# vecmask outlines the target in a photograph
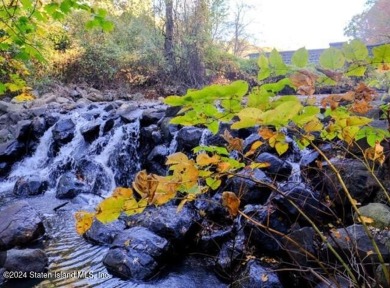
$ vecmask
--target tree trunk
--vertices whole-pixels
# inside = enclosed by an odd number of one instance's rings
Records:
[[[174,46],[173,37],[174,39],[174,30],[173,9],[173,0],[165,0],[165,11],[166,17],[165,34],[164,51],[164,55],[167,62],[168,67],[167,67],[170,72],[174,71],[175,67]]]

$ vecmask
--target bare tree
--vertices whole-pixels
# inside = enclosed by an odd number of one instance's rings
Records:
[[[232,32],[232,38],[230,48],[232,49],[232,53],[236,56],[241,56],[241,55],[247,47],[249,43],[250,34],[248,33],[247,28],[251,21],[246,18],[246,12],[253,7],[242,1],[236,2],[235,9],[233,13],[233,19],[230,25]]]

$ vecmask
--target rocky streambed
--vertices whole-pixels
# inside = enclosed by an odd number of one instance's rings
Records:
[[[164,163],[167,156],[177,150],[192,155],[192,148],[200,145],[227,145],[220,135],[213,135],[203,128],[170,125],[169,121],[178,111],[155,102],[142,102],[88,97],[76,91],[57,101],[47,96],[25,107],[21,104],[0,103],[0,179],[1,183],[0,192],[0,268],[2,272],[21,272],[22,274],[5,274],[10,279],[0,278],[5,287],[68,287],[308,287],[332,283],[332,278],[319,279],[314,271],[319,265],[292,243],[292,239],[321,261],[334,266],[340,265],[332,257],[309,223],[289,200],[293,200],[332,240],[330,244],[348,258],[352,246],[374,264],[367,268],[374,278],[378,260],[371,243],[360,224],[356,222],[335,176],[316,151],[309,150],[299,151],[292,140],[287,154],[280,158],[271,147],[262,146],[256,154],[256,161],[271,163],[270,167],[263,169],[244,169],[238,172],[239,177],[228,179],[221,189],[202,196],[185,206],[181,212],[177,212],[178,199],[159,207],[150,206],[141,214],[122,217],[106,226],[96,220],[82,238],[75,231],[73,213],[78,210],[90,210],[117,186],[129,187],[138,171],[145,169],[149,172],[163,175],[167,173]],[[354,199],[361,203],[364,214],[375,220],[374,234],[385,261],[390,261],[390,234],[386,228],[390,226],[389,209],[384,200],[383,191],[373,177],[357,159],[341,157],[333,145],[322,143],[321,148],[330,158],[345,179]],[[247,217],[240,216],[233,219],[222,205],[221,193],[225,190],[232,191],[241,197],[241,209]],[[248,150],[254,141],[261,139],[256,130],[242,129],[231,133],[244,139],[244,151]],[[388,187],[385,166],[374,171]],[[338,218],[347,225],[345,229],[336,225]],[[227,128],[221,124],[220,133]]]

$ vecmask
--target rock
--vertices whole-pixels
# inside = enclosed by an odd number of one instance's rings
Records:
[[[26,201],[17,201],[0,211],[0,232],[0,250],[4,250],[16,246],[27,244],[37,239],[43,235],[45,231],[42,221],[37,211],[30,206]]]
[[[145,127],[156,123],[160,120],[165,116],[165,111],[160,109],[146,109],[145,111],[144,109],[143,116],[141,122],[141,126]]]
[[[358,202],[363,203],[368,199],[376,194],[380,189],[380,187],[371,174],[371,173],[360,160],[350,159],[344,159],[334,158],[330,160],[339,172],[349,191],[353,199],[354,199]],[[323,173],[326,174],[322,176],[324,187],[331,200],[334,199],[334,202],[338,204],[343,204],[347,200],[342,187],[335,174],[328,165],[324,164],[323,167]]]
[[[315,288],[350,288],[351,286],[351,281],[348,279],[347,279],[344,277],[336,275],[335,278],[335,280],[331,279],[326,279],[327,283],[326,282],[322,282],[316,285]]]
[[[235,220],[239,222],[238,226],[243,228],[244,233],[249,246],[255,248],[260,253],[265,251],[278,253],[282,249],[280,245],[281,237],[270,232],[265,231],[252,222],[240,216]],[[256,205],[246,205],[244,208],[243,213],[250,217],[250,218],[263,225],[283,233],[286,234],[290,226],[283,213],[272,207]]]
[[[308,266],[308,263],[315,263],[314,259],[310,258],[310,256],[306,255],[305,252],[300,250],[301,247],[311,254],[316,255],[315,242],[315,230],[311,227],[305,227],[298,230],[296,230],[288,234],[288,237],[284,238],[282,242],[284,246],[284,249],[294,261],[300,265],[304,266]],[[289,237],[291,239],[300,245],[300,247],[298,247],[291,241],[288,239]]]
[[[376,287],[388,287],[388,282],[387,282],[383,267],[381,266],[383,265],[378,265],[378,266],[375,272],[375,278],[377,282],[378,282]],[[386,263],[385,265],[387,269],[389,274],[390,274],[390,264]],[[348,286],[347,288],[349,288]]]
[[[53,135],[53,139],[58,147],[60,147],[70,142],[74,136],[75,125],[71,119],[60,119],[55,125],[53,130],[52,131]]]
[[[161,131],[163,137],[167,142],[171,140],[179,130],[177,125],[170,124],[170,120],[173,118],[165,117],[167,118],[163,118],[159,123],[159,127]]]
[[[133,227],[118,234],[115,238],[112,246],[104,258],[103,263],[106,267],[108,271],[114,275],[124,279],[146,280],[154,275],[162,265],[162,260],[166,257],[170,247],[169,242],[165,239],[142,227]]]
[[[134,122],[139,119],[142,118],[143,112],[142,110],[138,108],[139,107],[133,104],[122,104],[117,110],[117,115],[119,115],[123,122],[126,123],[130,123]]]
[[[71,199],[78,195],[78,194],[88,192],[88,188],[86,184],[77,179],[76,175],[70,172],[67,172],[60,177],[56,190],[56,198],[61,199]]]
[[[101,102],[106,101],[106,100],[103,94],[98,90],[90,88],[89,94],[85,95],[86,99],[87,99],[94,102]]]
[[[313,220],[320,220],[325,217],[326,213],[322,213],[324,208],[320,201],[319,202],[320,197],[319,192],[312,190],[301,183],[288,183],[280,187],[280,192],[284,192],[282,196],[280,193],[275,192],[270,196],[269,201],[279,208],[282,211],[289,214],[294,217],[298,216],[300,213],[298,210],[289,200],[291,200],[301,209]]]
[[[234,236],[231,226],[227,228],[223,228],[219,229],[218,228],[210,229],[203,229],[201,232],[200,238],[197,244],[197,249],[200,253],[204,253],[210,255],[215,255],[222,248],[222,244],[226,242]],[[210,228],[214,222],[210,222],[212,223],[208,223]],[[204,221],[203,224],[204,227]]]
[[[300,163],[299,163],[302,168],[306,167],[314,162],[318,158],[319,154],[317,151],[314,150],[304,154],[303,155],[301,158]]]
[[[3,276],[5,271],[7,270],[3,268],[0,268],[0,286],[1,286],[8,280]]]
[[[86,142],[90,143],[97,139],[99,136],[100,127],[100,123],[93,122],[89,122],[88,124],[80,128],[80,132]]]
[[[17,141],[26,142],[32,136],[31,133],[31,127],[32,121],[30,120],[22,120],[17,123],[15,139],[19,140]]]
[[[46,122],[44,118],[42,117],[34,117],[34,118],[31,123],[31,129],[33,137],[37,140],[39,140],[39,138],[43,136],[43,135],[46,130]]]
[[[201,211],[205,212],[207,218],[213,222],[223,225],[232,225],[232,220],[226,208],[222,204],[222,193],[217,193],[212,196],[206,195],[202,195],[198,197],[194,202],[196,209],[201,212]]]
[[[190,205],[185,205],[181,211],[177,213],[177,206],[166,204],[158,207],[148,206],[143,213],[131,216],[127,216],[124,218],[126,223],[131,227],[136,226],[140,226],[145,227],[158,235],[176,243],[181,242],[184,244],[189,244],[188,241],[191,241],[200,228],[198,221],[200,221],[200,217],[195,209]]]
[[[79,160],[75,165],[75,171],[76,175],[80,180],[87,188],[85,192],[87,192],[95,194],[100,195],[104,192],[108,191],[111,187],[111,181],[106,172],[101,164],[85,158]]]
[[[340,228],[331,232],[331,237],[328,237],[330,243],[336,251],[338,251],[341,256],[347,257],[348,262],[351,257],[351,251],[357,251],[358,254],[362,261],[369,263],[374,263],[379,261],[371,240],[366,234],[363,226],[359,224],[355,224],[344,228]],[[372,228],[371,232],[382,256],[386,263],[390,260],[390,230],[373,230]],[[323,253],[325,261],[329,261],[329,257],[332,257],[332,253],[324,246]]]
[[[111,130],[114,126],[115,122],[115,119],[113,118],[109,118],[111,119],[107,119],[103,125],[103,130],[102,128],[103,134],[105,134]]]
[[[237,177],[233,177],[228,183],[228,190],[232,191],[240,196],[241,203],[242,205],[251,204],[264,204],[268,198],[272,190],[265,184],[260,184],[260,182],[267,183],[271,183],[271,181],[262,170],[258,169],[244,169],[237,173]]]
[[[32,176],[28,177],[20,177],[16,182],[12,193],[18,196],[35,196],[44,193],[47,189],[48,185],[48,181],[43,181],[37,176]]]
[[[26,146],[25,144],[21,142],[16,140],[13,140],[0,145],[0,162],[8,162],[12,163],[12,164],[20,159],[25,154],[26,150]]]
[[[360,207],[358,210],[362,216],[368,217],[374,220],[374,222],[373,223],[369,223],[370,226],[373,226],[380,229],[389,228],[390,226],[390,207],[384,204],[380,203],[369,203],[368,205]],[[357,216],[355,213],[355,220],[357,220]]]
[[[102,223],[96,219],[95,219],[92,224],[92,225],[88,231],[83,235],[87,240],[95,244],[103,245],[104,244],[112,244],[112,241],[113,243],[115,237],[125,229],[125,224],[121,221],[116,221],[105,224]]]
[[[271,269],[263,267],[258,260],[249,260],[242,274],[240,275],[238,280],[233,283],[232,288],[279,288],[283,286],[278,277],[276,273],[271,270]]]
[[[182,127],[184,128],[180,129],[177,135],[177,142],[178,144],[177,151],[184,151],[191,152],[192,149],[200,144],[200,140],[202,136],[204,129],[193,127]]]
[[[241,235],[236,237],[236,239],[230,240],[222,244],[221,248],[217,257],[216,266],[217,271],[219,276],[224,278],[227,280],[232,281],[233,271],[235,271],[236,265],[239,265],[243,257],[245,247],[244,243],[244,237]]]
[[[266,168],[265,167],[265,171],[272,177],[270,178],[275,178],[278,180],[282,180],[288,178],[290,175],[292,170],[292,166],[287,162],[282,160],[276,156],[272,154],[265,152],[266,153],[262,153],[257,157],[255,158],[256,162],[266,162],[270,164],[270,166]]]
[[[8,271],[13,271],[26,272],[28,276],[32,272],[40,273],[45,271],[48,265],[48,258],[44,251],[40,249],[12,249],[7,251],[6,259],[3,267]]]
[[[168,148],[164,145],[158,145],[153,148],[153,149],[146,158],[146,161],[145,161],[143,166],[146,168],[149,173],[154,173],[160,175],[165,175],[167,170],[167,166],[165,165],[166,157],[168,156],[169,152]]]

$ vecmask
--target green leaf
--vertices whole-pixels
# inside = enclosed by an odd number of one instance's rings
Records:
[[[94,20],[90,20],[86,22],[85,27],[88,29],[92,29],[100,26],[100,22],[96,19],[92,19]]]
[[[358,64],[351,64],[348,68],[348,69],[346,73],[347,76],[358,77],[362,77],[364,76],[367,69],[367,67],[366,66],[362,66]]]
[[[184,104],[183,97],[174,95],[173,96],[169,96],[164,99],[163,102],[168,105],[173,106],[182,106]]]
[[[115,197],[109,197],[100,202],[97,209],[96,218],[103,223],[107,223],[116,220],[119,216],[122,211],[124,204],[126,199],[123,197],[119,197],[113,196]]]
[[[352,62],[355,61],[362,61],[367,59],[368,57],[368,50],[364,43],[361,41],[356,39],[349,42],[350,43],[345,43],[342,48],[342,50],[347,60]]]
[[[390,44],[386,44],[384,45],[378,46],[373,48],[372,50],[373,56],[373,62],[376,63],[390,63]]]
[[[59,6],[57,3],[51,2],[53,3],[48,4],[44,6],[44,10],[50,15],[52,15],[54,12],[58,10]]]
[[[261,54],[257,62],[260,69],[258,75],[258,79],[259,81],[263,80],[267,78],[271,75],[271,71],[269,67],[269,63],[267,57]]]
[[[328,69],[335,70],[339,69],[343,67],[345,62],[345,57],[344,57],[342,52],[339,50],[335,48],[332,47],[327,49],[320,55],[320,64],[323,68]]]
[[[298,126],[302,126],[307,123],[314,119],[320,112],[320,108],[315,106],[308,106],[304,107],[301,113],[293,117],[292,119]]]
[[[216,153],[220,155],[224,155],[228,156],[229,154],[228,149],[227,151],[226,147],[214,146],[198,146],[193,149],[194,153],[197,153],[203,151],[207,152]]]
[[[63,13],[67,14],[71,11],[73,3],[72,2],[74,1],[70,0],[64,0],[60,5],[60,9]]]
[[[288,70],[286,65],[284,62],[282,57],[279,52],[275,49],[273,49],[270,54],[269,59],[269,63],[272,69],[272,71],[274,71],[276,76],[284,75],[286,74]]]
[[[5,93],[5,92],[7,88],[5,87],[7,86],[2,83],[0,83],[0,95],[4,93]]]
[[[27,10],[31,8],[32,8],[32,6],[33,2],[30,0],[21,0],[21,2],[23,6],[23,8],[27,9]]]
[[[219,188],[222,182],[220,179],[216,179],[209,177],[207,178],[206,179],[206,184],[213,190],[215,190]]]
[[[307,66],[309,57],[309,54],[305,47],[303,47],[294,52],[294,53],[291,60],[292,64],[298,67],[302,68]]]
[[[113,23],[109,21],[103,21],[101,24],[102,30],[105,32],[109,32],[113,30],[114,28],[115,27]]]
[[[245,108],[240,111],[237,115],[240,119],[240,120],[232,124],[231,127],[233,129],[238,129],[252,127],[256,125],[257,124],[261,123],[262,119],[261,118],[263,113],[260,109],[249,107],[250,108]]]
[[[218,133],[219,129],[219,123],[218,121],[215,121],[211,122],[212,123],[206,125],[206,126],[214,135]]]

